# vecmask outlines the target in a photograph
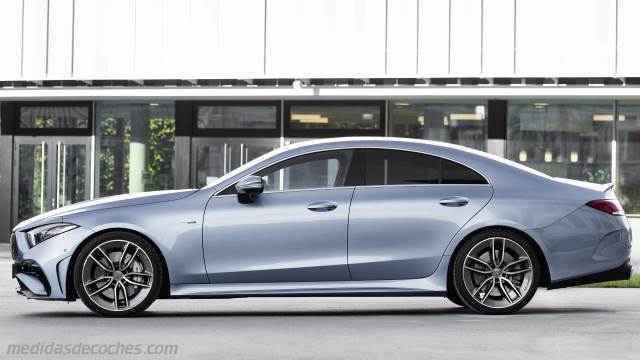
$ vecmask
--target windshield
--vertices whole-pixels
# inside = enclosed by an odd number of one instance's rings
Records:
[[[288,147],[281,147],[258,157],[235,169],[228,173],[217,179],[213,182],[203,187],[202,189],[206,189],[214,187],[218,184],[222,183],[251,167],[258,163],[259,163],[285,150]]]

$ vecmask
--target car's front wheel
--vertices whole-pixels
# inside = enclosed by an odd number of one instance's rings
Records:
[[[148,308],[157,297],[161,287],[163,274],[162,267],[158,253],[147,241],[136,235],[125,232],[113,232],[103,234],[89,241],[81,250],[75,262],[73,275],[76,292],[86,306],[96,313],[107,316],[130,316],[141,312]]]
[[[508,314],[518,310],[527,304],[535,294],[540,280],[540,269],[538,257],[532,245],[520,235],[509,231],[493,230],[476,234],[463,244],[456,256],[453,269],[453,281],[456,292],[464,303],[470,308],[478,312],[486,314]]]

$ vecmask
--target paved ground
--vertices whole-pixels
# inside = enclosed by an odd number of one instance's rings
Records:
[[[143,354],[120,357],[135,359],[150,358],[157,359],[196,358],[216,359],[239,358],[281,359],[285,358],[436,359],[458,358],[473,359],[638,359],[640,355],[640,289],[569,289],[539,292],[529,306],[515,315],[494,317],[478,315],[457,307],[442,298],[277,298],[214,300],[164,300],[156,302],[143,317],[131,319],[107,319],[94,316],[80,303],[28,301],[14,293],[14,280],[9,279],[10,263],[6,250],[0,250],[0,359],[16,357],[7,353],[11,345],[26,344],[37,352],[46,352],[68,346],[69,351],[80,351],[82,344],[96,351],[120,351],[130,344],[133,353],[138,351]],[[177,355],[151,355],[143,353],[161,350],[147,347],[154,344],[177,345]],[[59,356],[55,358],[113,358],[105,355]],[[41,355],[30,355],[23,358],[46,358]]]

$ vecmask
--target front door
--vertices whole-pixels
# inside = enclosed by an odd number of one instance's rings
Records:
[[[17,136],[14,143],[14,167],[13,216],[14,224],[26,219],[63,206],[89,199],[90,195],[90,139],[85,137],[35,137]]]
[[[347,234],[349,207],[354,188],[349,183],[347,174],[353,150],[337,150],[304,155],[278,163],[256,173],[264,182],[264,192],[256,197],[255,202],[247,204],[239,202],[232,186],[216,195],[209,201],[204,215],[203,244],[206,267],[211,283],[248,283],[326,281],[345,281],[350,279],[347,263]]]

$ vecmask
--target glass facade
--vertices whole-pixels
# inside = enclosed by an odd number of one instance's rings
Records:
[[[507,123],[507,158],[521,163],[555,177],[560,177],[597,183],[607,183],[612,181],[611,152],[613,136],[613,102],[591,102],[587,103],[575,102],[530,101],[526,102],[509,102]]]
[[[187,142],[176,154],[176,102],[147,100],[135,102],[100,101],[96,102],[15,103],[15,128],[24,131],[16,134],[13,158],[13,192],[17,194],[12,202],[14,220],[21,220],[55,208],[90,198],[145,191],[204,186],[236,168],[280,146],[305,140],[337,136],[384,135],[442,141],[486,151],[488,132],[488,102],[480,100],[440,101],[392,100],[386,101],[196,101],[187,118],[180,118],[188,129]],[[587,101],[534,99],[527,101],[507,100],[506,137],[506,157],[552,176],[598,183],[616,182],[616,192],[627,214],[640,214],[640,101],[591,100]],[[334,181],[340,167],[334,158],[293,166],[269,177],[269,184],[278,189],[300,186],[295,178],[310,175],[323,184]],[[176,159],[187,159],[189,165],[176,167]],[[177,169],[184,169],[183,180],[176,180]],[[93,149],[90,134],[96,134]],[[77,131],[68,136],[65,132],[69,129]]]
[[[274,105],[236,105],[198,105],[197,126],[200,129],[276,129],[278,120],[277,115],[277,107]]]
[[[376,130],[381,128],[381,106],[374,104],[322,103],[316,104],[295,104],[290,107],[290,116],[289,129],[308,130]]]
[[[640,214],[640,102],[619,102],[617,107],[618,111],[617,134],[617,154],[618,190],[617,195],[626,213],[631,214]]]
[[[89,128],[90,109],[88,105],[71,105],[67,106],[53,105],[23,105],[19,107],[19,127],[25,129],[49,129],[53,128],[80,129],[85,129]]]
[[[97,102],[96,107],[96,173],[95,197],[155,190],[170,189],[175,188],[175,107],[173,102],[151,103],[127,103]]]
[[[389,112],[389,136],[405,137],[440,141],[458,144],[480,150],[486,150],[486,129],[487,125],[486,116],[486,104],[482,102],[430,103],[406,101],[391,101]]]

